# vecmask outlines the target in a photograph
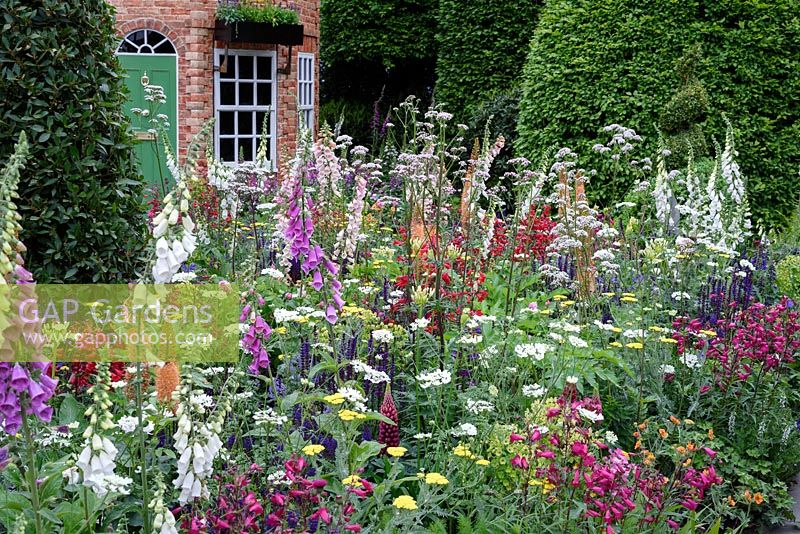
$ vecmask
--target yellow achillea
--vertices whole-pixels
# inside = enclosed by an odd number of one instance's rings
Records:
[[[530,486],[541,486],[544,494],[547,494],[555,488],[556,486],[546,480],[532,479],[529,483]]]
[[[621,303],[622,302],[630,303],[634,303],[638,302],[638,299],[634,297],[630,296],[624,296],[620,298]]]
[[[475,463],[478,465],[482,466],[486,466],[490,465],[490,461],[485,459],[478,459]]]
[[[387,446],[386,453],[393,457],[401,457],[407,452],[407,448],[398,446],[394,447],[388,447]]]
[[[709,337],[716,337],[717,335],[718,334],[714,331],[710,330],[700,330],[699,333],[703,334]]]
[[[425,474],[425,481],[427,484],[438,485],[447,485],[449,482],[447,478],[435,472]]]
[[[659,341],[663,343],[670,344],[677,344],[677,340],[673,339],[674,338],[661,337]]]
[[[564,295],[560,295],[554,295],[552,298],[552,300],[557,301],[562,301],[567,300],[567,297]]]
[[[356,487],[360,487],[363,485],[359,476],[357,475],[351,475],[342,480],[342,484],[346,486]]]
[[[339,418],[343,421],[352,421],[356,419],[366,419],[366,415],[347,409],[343,409],[338,412]]]
[[[469,449],[470,448],[460,444],[453,449],[453,454],[457,456],[462,457],[468,458],[474,460],[477,458]]]
[[[303,447],[302,452],[309,456],[313,456],[322,452],[326,448],[322,445],[315,444],[311,444]]]
[[[613,341],[615,342],[611,342],[609,345],[613,347],[619,348],[623,347],[622,343],[621,343],[617,341]]]
[[[416,502],[414,498],[408,495],[402,495],[393,500],[393,504],[396,508],[400,509],[411,510],[416,510],[418,507]]]
[[[641,349],[643,348],[643,344],[639,342],[633,342],[626,344],[626,347],[632,349]]]
[[[338,405],[343,403],[345,399],[339,392],[323,397],[323,401],[330,404],[334,405]]]

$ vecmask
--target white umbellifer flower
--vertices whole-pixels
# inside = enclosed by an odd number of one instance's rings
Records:
[[[606,431],[605,436],[605,440],[607,444],[612,446],[616,444],[618,442],[618,438],[616,434],[612,431]]]
[[[173,283],[190,283],[196,279],[197,277],[196,273],[192,272],[178,272],[173,275],[172,280]]]
[[[586,348],[588,347],[588,343],[584,340],[576,336],[572,335],[571,334],[568,338],[569,343],[574,347],[577,348]]]
[[[446,370],[433,369],[433,370],[422,372],[415,378],[419,381],[419,386],[423,389],[427,389],[431,387],[445,385],[451,382],[452,376],[450,372]]]
[[[560,343],[563,342],[564,339],[562,335],[556,332],[550,332],[549,335],[552,339]]]
[[[432,434],[430,433],[418,433],[413,436],[413,438],[419,440],[423,440],[432,438]]]
[[[497,321],[497,317],[493,315],[476,315],[472,318],[479,323],[495,322]]]
[[[485,412],[490,412],[494,411],[494,405],[491,403],[486,401],[480,400],[467,399],[466,404],[466,410],[476,415]]]
[[[586,420],[590,421],[592,423],[596,423],[604,421],[604,417],[602,414],[583,408],[579,408],[578,411],[581,417]]]
[[[280,270],[273,268],[269,267],[262,270],[261,274],[269,277],[275,279],[279,280],[284,278],[284,273]]]
[[[253,415],[253,418],[256,424],[269,424],[278,427],[288,422],[288,417],[277,413],[271,407],[267,407],[263,410],[256,411]]]
[[[470,335],[472,334],[466,334],[457,339],[457,343],[461,344],[470,345],[475,345],[479,344],[482,340],[482,335],[478,334]]]
[[[343,397],[344,399],[353,403],[360,404],[366,403],[367,399],[360,391],[356,389],[351,387],[343,386],[338,389],[337,393]]]
[[[531,385],[524,385],[522,388],[523,395],[527,397],[534,398],[539,398],[545,395],[546,391],[546,388],[538,384],[533,384]]]
[[[138,418],[133,416],[124,416],[119,419],[118,424],[119,428],[126,433],[131,433],[137,428],[138,424]]]
[[[477,429],[474,424],[468,423],[463,423],[455,428],[451,430],[451,435],[455,437],[465,437],[463,436],[473,437],[477,435]]]
[[[374,341],[381,343],[390,343],[394,340],[394,336],[392,332],[387,329],[379,329],[372,332],[372,337]]]
[[[193,406],[201,410],[201,411],[213,407],[214,403],[213,398],[204,392],[197,391],[192,393],[190,400]]]
[[[127,381],[121,380],[122,381],[117,381],[111,382],[111,387],[114,389],[118,389],[126,386],[127,385]]]
[[[634,330],[632,329],[628,329],[622,332],[622,336],[629,339],[643,339],[647,337],[648,333],[643,329]]]
[[[356,360],[350,362],[352,367],[356,372],[364,374],[364,378],[371,383],[376,384],[387,382],[390,382],[390,378],[385,372],[379,371],[364,363]]]
[[[521,358],[531,358],[535,360],[540,361],[544,359],[546,353],[552,349],[552,346],[542,343],[531,343],[527,344],[515,345],[514,351],[517,356]]]
[[[569,384],[575,385],[577,384],[579,380],[577,376],[571,375],[570,375],[566,377],[566,382]]]
[[[701,367],[702,363],[697,355],[693,354],[686,353],[680,356],[681,362],[687,367],[691,369],[695,369]]]
[[[409,327],[412,332],[419,330],[424,330],[430,324],[430,320],[423,317],[421,317],[414,320],[409,326]]]
[[[274,315],[275,323],[291,322],[295,320],[301,316],[297,311],[278,308],[273,311]]]
[[[380,290],[376,287],[372,286],[362,286],[358,288],[359,292],[367,296],[378,292]]]
[[[660,371],[664,374],[674,374],[675,370],[674,366],[667,364],[662,364],[660,368]]]

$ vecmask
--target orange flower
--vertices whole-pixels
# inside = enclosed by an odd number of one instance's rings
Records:
[[[744,492],[744,497],[745,501],[749,503],[752,502],[752,495],[749,489]]]
[[[754,502],[758,505],[762,504],[764,501],[763,495],[759,492],[756,492],[753,497]]]
[[[713,428],[708,430],[708,436],[709,440],[714,440],[715,435],[714,432]]]
[[[728,496],[727,499],[728,503],[731,507],[735,507],[736,505],[736,501],[731,497],[733,496]]]
[[[633,434],[633,438],[634,437],[638,439],[640,437],[640,433],[637,431],[636,430]]]
[[[669,419],[672,423],[676,425],[680,425],[680,420],[674,416],[670,416]]]
[[[666,439],[667,438],[669,434],[668,433],[665,429],[661,428],[659,428],[658,432],[662,439]]]
[[[180,383],[180,372],[176,362],[167,362],[164,366],[156,370],[156,376],[155,383],[158,400],[162,402],[172,402],[172,392],[177,388]]]
[[[690,451],[694,451],[696,448],[695,444],[692,442],[688,442],[687,445],[687,449]]]
[[[653,463],[655,459],[655,455],[651,452],[647,450],[644,454],[644,457],[643,462],[645,465],[649,465]]]
[[[640,423],[638,426],[639,430],[646,430],[647,426],[647,425],[646,421],[645,423]]]
[[[682,455],[685,455],[686,453],[686,448],[682,446],[676,446],[675,448],[678,453]]]
[[[636,441],[635,446],[634,444],[634,449],[639,449],[641,447],[641,443],[640,441]]]
[[[683,467],[688,467],[690,466],[692,462],[692,458],[687,458],[687,459],[683,464],[682,463]]]

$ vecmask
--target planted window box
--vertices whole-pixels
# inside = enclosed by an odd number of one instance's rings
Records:
[[[255,43],[293,45],[301,45],[303,41],[304,28],[300,23],[298,14],[293,10],[272,5],[263,6],[247,4],[218,5],[216,16],[215,39],[232,43]]]

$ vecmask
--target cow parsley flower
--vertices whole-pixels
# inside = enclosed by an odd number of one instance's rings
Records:
[[[474,424],[468,423],[463,423],[450,431],[451,435],[455,437],[463,437],[467,436],[469,437],[473,437],[477,435],[477,429]]]
[[[415,378],[419,381],[419,386],[423,389],[449,384],[452,380],[452,376],[450,372],[446,370],[433,369],[433,370],[422,372]]]
[[[467,399],[466,403],[466,407],[467,411],[476,415],[481,413],[494,411],[494,405],[487,401],[479,400]]]

